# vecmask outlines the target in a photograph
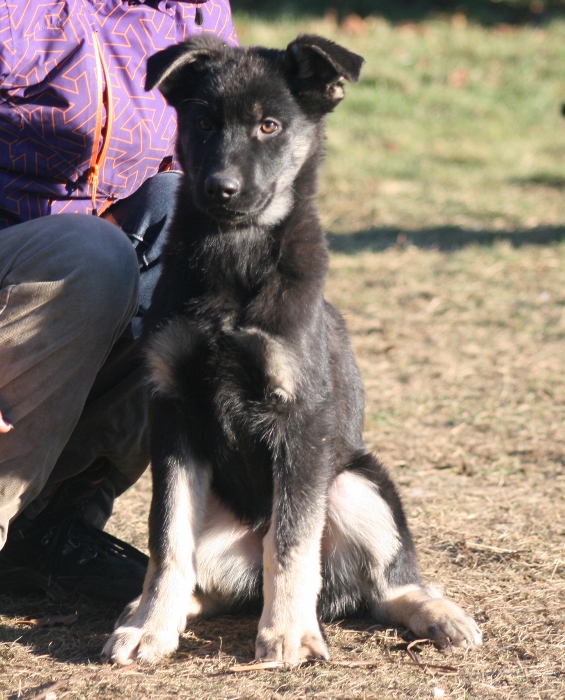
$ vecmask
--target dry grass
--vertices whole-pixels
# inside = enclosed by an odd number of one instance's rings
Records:
[[[395,246],[380,253],[334,254],[328,293],[346,314],[367,388],[367,440],[393,471],[401,487],[419,548],[424,575],[477,616],[485,632],[485,647],[466,654],[442,654],[426,644],[417,648],[418,667],[408,652],[405,630],[386,630],[367,620],[343,621],[328,627],[333,661],[290,670],[231,672],[232,665],[251,661],[257,619],[225,617],[192,625],[175,657],[157,668],[112,669],[98,664],[98,655],[117,611],[78,600],[59,601],[1,598],[0,691],[4,698],[175,698],[439,698],[497,698],[563,698],[565,649],[563,523],[565,388],[562,381],[565,328],[565,245],[512,247],[504,243],[491,246],[473,246],[450,252]],[[144,547],[150,483],[145,478],[119,502],[110,530]],[[17,623],[17,619],[78,610],[79,619],[72,627],[30,628]]]

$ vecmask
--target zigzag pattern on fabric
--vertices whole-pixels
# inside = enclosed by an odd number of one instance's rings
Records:
[[[65,212],[89,213],[92,209],[93,182],[92,166],[104,151],[96,177],[95,193],[98,206],[129,195],[158,170],[166,157],[173,154],[176,123],[174,114],[158,91],[144,92],[145,62],[150,54],[203,31],[217,34],[230,44],[237,44],[228,0],[208,0],[200,5],[204,22],[200,27],[195,22],[196,3],[171,0],[130,5],[123,0],[0,0],[0,227],[52,213]]]

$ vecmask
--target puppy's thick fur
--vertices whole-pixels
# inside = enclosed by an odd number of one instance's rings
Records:
[[[147,360],[152,384],[151,430],[154,491],[150,517],[150,563],[142,596],[127,607],[103,652],[108,659],[124,665],[135,659],[151,663],[174,651],[189,618],[262,604],[256,647],[256,658],[294,662],[303,657],[327,658],[328,650],[319,619],[367,612],[380,621],[407,626],[417,635],[456,645],[481,644],[481,633],[473,620],[453,603],[430,593],[421,585],[414,548],[397,491],[388,474],[362,443],[363,390],[343,320],[323,296],[329,256],[315,206],[317,171],[322,156],[325,117],[343,97],[343,79],[358,80],[362,58],[318,36],[300,36],[283,51],[260,48],[228,48],[214,38],[197,38],[154,55],[148,63],[147,88],[158,87],[178,113],[178,153],[184,172],[160,279],[146,323]]]

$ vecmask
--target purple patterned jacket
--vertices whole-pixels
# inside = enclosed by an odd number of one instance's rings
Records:
[[[144,92],[145,59],[156,51],[201,32],[212,32],[231,44],[237,44],[228,0],[206,0],[182,2],[175,0],[0,0],[0,228],[48,214],[66,212],[89,213],[95,206],[99,213],[113,201],[130,195],[149,177],[168,166],[174,151],[175,118],[159,91]]]

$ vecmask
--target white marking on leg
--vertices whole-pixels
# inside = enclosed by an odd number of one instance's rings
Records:
[[[366,595],[373,614],[377,619],[406,626],[419,637],[432,638],[440,644],[451,643],[456,646],[480,645],[482,640],[481,632],[474,620],[453,602],[442,597],[438,590],[413,584],[391,588],[386,577],[386,570],[401,548],[401,541],[390,507],[380,495],[376,487],[363,476],[350,472],[344,472],[338,476],[330,488],[327,526],[323,540],[323,554],[329,565],[335,567],[336,578],[346,581],[360,577],[359,560],[354,548],[363,548],[372,562],[368,577]]]
[[[196,583],[195,559],[196,541],[200,523],[206,505],[208,473],[188,471],[179,465],[175,470],[175,477],[167,495],[166,510],[167,516],[163,525],[165,543],[157,565],[155,557],[151,556],[141,598],[138,605],[132,609],[127,620],[113,633],[103,650],[103,656],[113,662],[125,665],[136,659],[146,663],[154,663],[175,651],[178,644],[179,635],[185,628]]]
[[[256,658],[273,659],[292,663],[306,657],[321,658],[329,658],[329,651],[321,633],[316,611],[316,603],[321,584],[321,567],[320,544],[322,525],[306,535],[301,544],[286,555],[284,565],[280,561],[275,542],[275,527],[273,523],[264,539],[263,571],[264,583],[264,606],[260,621],[256,647]]]

